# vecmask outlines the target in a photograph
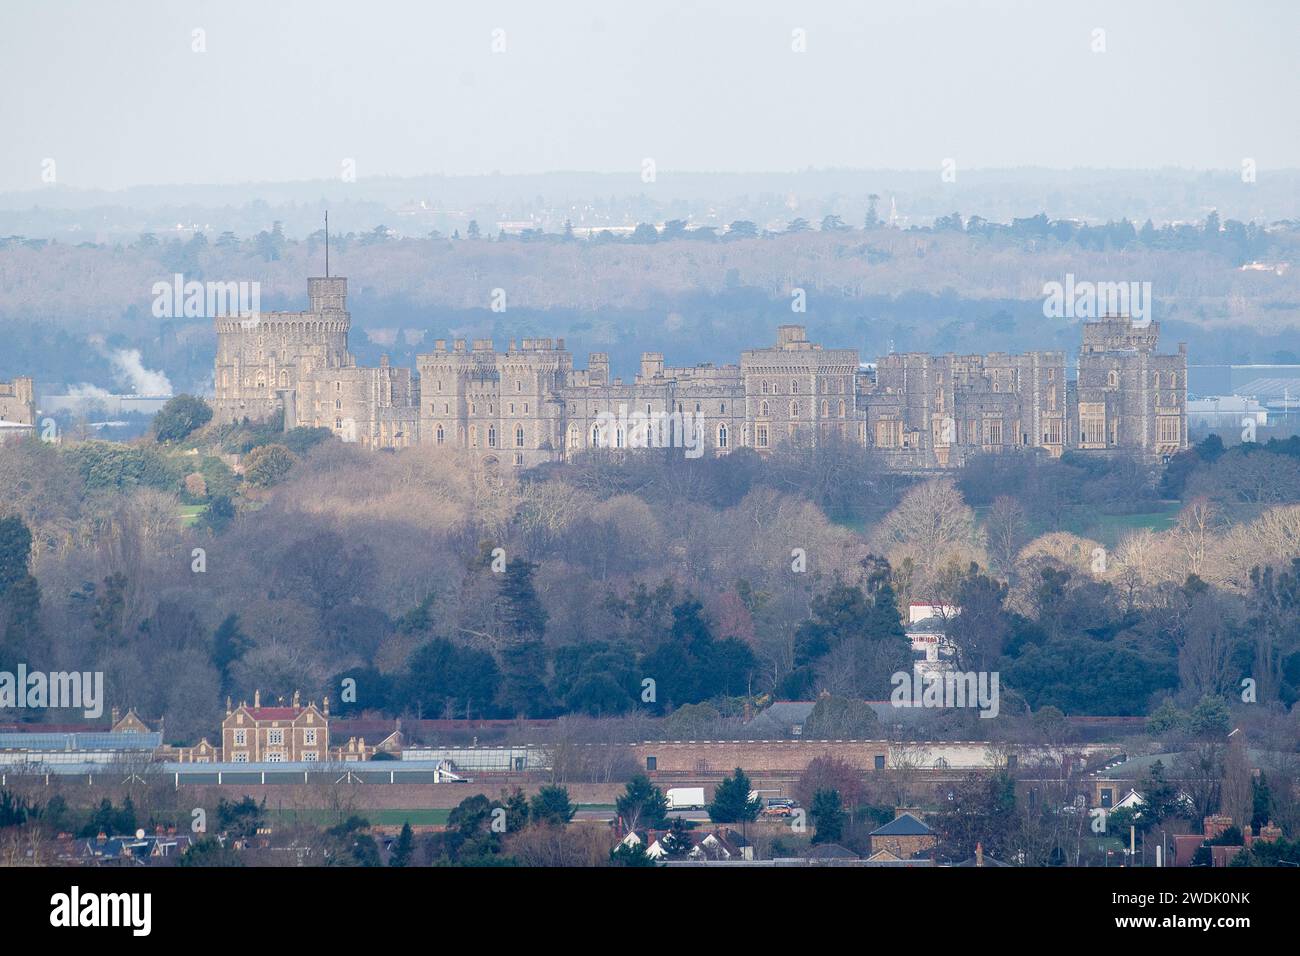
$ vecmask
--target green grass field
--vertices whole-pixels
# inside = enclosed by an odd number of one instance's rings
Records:
[[[183,524],[189,526],[195,524],[207,507],[206,505],[181,505],[179,510]]]

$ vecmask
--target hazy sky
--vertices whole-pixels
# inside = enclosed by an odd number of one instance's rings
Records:
[[[777,171],[815,167],[937,169],[949,157],[959,168],[1049,166],[1240,168],[1243,156],[1255,159],[1260,169],[1300,166],[1299,2],[1158,0],[957,3],[934,0],[639,0],[485,2],[481,0],[301,0],[4,0],[0,10],[0,190],[39,188],[44,160],[53,158],[58,184],[111,189],[150,183],[218,183],[334,178],[351,158],[358,176],[585,170],[638,174],[647,156],[662,170]],[[795,29],[806,30],[806,53],[791,51]],[[193,52],[195,28],[205,31],[206,52]],[[493,53],[494,30],[504,31],[505,52]],[[1105,52],[1093,52],[1096,28],[1104,30]]]

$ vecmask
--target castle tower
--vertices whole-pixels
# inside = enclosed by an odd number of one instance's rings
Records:
[[[308,278],[309,309],[302,312],[266,312],[249,317],[225,316],[217,318],[218,346],[215,367],[215,416],[218,421],[264,420],[284,411],[286,429],[306,422],[310,417],[310,400],[302,394],[302,384],[315,370],[352,368],[356,362],[348,351],[350,316],[346,308],[347,280],[342,277]]]

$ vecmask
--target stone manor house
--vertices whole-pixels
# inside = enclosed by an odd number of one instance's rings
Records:
[[[1054,458],[1068,449],[1135,453],[1154,460],[1186,448],[1187,352],[1182,343],[1175,354],[1157,354],[1159,323],[1137,324],[1122,315],[1085,323],[1074,379],[1068,381],[1064,351],[974,355],[899,353],[862,365],[856,349],[826,348],[808,341],[803,326],[781,326],[774,344],[742,351],[739,364],[667,367],[662,353],[645,353],[631,383],[611,376],[607,353],[591,353],[585,369],[576,369],[562,339],[521,339],[499,353],[492,340],[435,340],[433,351],[417,356],[418,376],[383,359],[377,368],[359,367],[348,349],[347,279],[308,278],[308,310],[219,318],[214,402],[217,421],[270,418],[283,411],[285,426],[328,427],[345,440],[373,448],[420,446],[475,450],[488,462],[528,467],[595,448],[635,447],[613,417],[684,415],[710,455],[747,447],[763,453],[789,442],[808,446],[840,440],[876,449],[895,467],[913,469],[958,467],[969,455],[1037,447]]]

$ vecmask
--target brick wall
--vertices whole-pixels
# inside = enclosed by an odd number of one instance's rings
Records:
[[[651,742],[632,745],[631,749],[638,768],[652,776],[670,774],[705,774],[730,773],[738,766],[748,774],[776,772],[801,773],[815,757],[825,756],[836,757],[862,770],[871,770],[875,765],[875,758],[888,756],[888,743],[880,741],[693,741]],[[650,771],[649,758],[654,758],[654,770]]]

